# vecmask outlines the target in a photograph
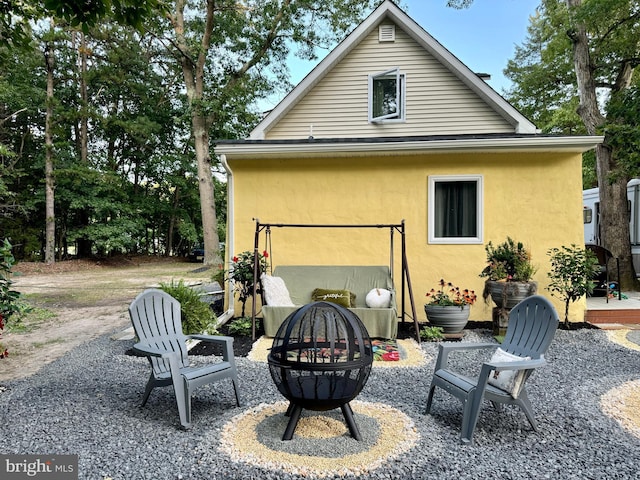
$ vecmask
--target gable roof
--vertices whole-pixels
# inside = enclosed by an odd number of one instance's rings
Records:
[[[254,139],[264,139],[268,131],[273,127],[316,85],[351,51],[384,20],[389,20],[396,24],[423,48],[439,61],[443,66],[460,80],[492,109],[514,127],[514,133],[537,133],[536,126],[525,117],[471,70],[390,0],[385,0],[308,74],[252,131],[249,138]]]

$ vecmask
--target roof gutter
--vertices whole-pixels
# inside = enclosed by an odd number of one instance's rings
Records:
[[[227,175],[227,230],[225,256],[225,261],[228,266],[231,262],[231,256],[233,251],[234,239],[234,182],[233,173],[227,161],[226,155],[221,154],[220,159]],[[232,280],[227,279],[227,295],[228,309],[218,317],[218,324],[222,325],[234,318],[234,312],[235,300]]]
[[[592,149],[605,140],[603,136],[544,137],[536,136],[509,138],[484,138],[421,140],[373,141],[362,139],[355,141],[336,139],[330,141],[314,140],[288,141],[257,141],[221,142],[216,145],[217,152],[235,159],[275,157],[282,158],[303,155],[309,157],[369,156],[373,154],[381,156],[394,155],[469,152],[569,152],[582,153]]]

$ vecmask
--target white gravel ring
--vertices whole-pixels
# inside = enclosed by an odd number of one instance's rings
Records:
[[[295,475],[324,477],[332,475],[363,475],[404,454],[416,445],[420,437],[411,419],[400,411],[386,404],[356,401],[350,402],[363,436],[365,432],[361,427],[363,417],[367,417],[377,423],[376,436],[373,442],[368,442],[363,444],[351,438],[347,429],[342,427],[342,423],[330,419],[325,423],[328,428],[324,437],[320,441],[324,442],[327,449],[339,452],[344,452],[350,450],[344,446],[350,443],[361,451],[340,456],[324,456],[321,450],[314,450],[313,444],[305,443],[296,454],[288,451],[297,436],[319,438],[318,432],[310,433],[321,425],[315,412],[311,417],[302,417],[291,441],[283,441],[279,439],[284,430],[274,431],[273,435],[278,435],[278,440],[267,445],[259,440],[257,432],[258,425],[271,417],[284,418],[288,403],[261,404],[233,418],[222,428],[219,451],[229,456],[233,461],[246,463],[275,471],[283,471]],[[279,443],[283,445],[282,449],[271,448]],[[305,421],[311,422],[305,426]]]
[[[640,345],[637,344],[628,340],[627,336],[630,330],[626,329],[621,329],[617,330],[607,330],[607,336],[609,340],[613,342],[621,345],[630,349],[640,351]]]
[[[640,380],[625,382],[619,387],[613,389],[602,396],[601,401],[602,408],[605,413],[616,420],[626,429],[634,435],[640,438]]]

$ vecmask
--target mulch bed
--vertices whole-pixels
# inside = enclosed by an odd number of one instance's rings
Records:
[[[235,356],[242,357],[247,357],[252,348],[254,341],[251,335],[241,335],[229,332],[229,322],[219,328],[219,335],[233,336],[234,340],[233,348]],[[190,350],[190,355],[199,355],[203,356],[216,355],[220,356],[222,352],[221,348],[217,345],[204,342],[201,342]],[[398,323],[398,339],[415,339],[415,329],[413,323],[407,321]],[[467,329],[492,329],[492,322],[488,321],[474,321],[467,324]],[[597,328],[592,325],[584,322],[570,324],[568,330],[578,330],[584,328],[592,329]],[[256,331],[256,339],[265,334],[261,325],[258,325]],[[561,321],[559,329],[567,329]]]
[[[229,333],[229,322],[218,329],[220,334],[234,337],[234,352],[236,356],[242,357],[246,357],[250,352],[254,342],[251,335],[244,336],[233,333]],[[207,356],[208,355],[220,355],[221,351],[218,346],[201,342],[190,350],[190,354]],[[402,339],[415,338],[415,329],[412,323],[408,322],[400,322],[398,326],[398,339]],[[264,329],[260,326],[256,331],[256,339],[264,334]]]

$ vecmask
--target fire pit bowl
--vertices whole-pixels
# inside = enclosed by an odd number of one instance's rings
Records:
[[[314,302],[300,308],[288,316],[279,328],[273,342],[268,358],[270,373],[279,391],[290,403],[287,412],[290,418],[282,440],[290,440],[297,425],[302,409],[325,411],[340,407],[352,437],[358,440],[362,440],[349,403],[359,394],[368,379],[373,361],[371,342],[366,328],[357,315],[342,306],[327,302]]]

